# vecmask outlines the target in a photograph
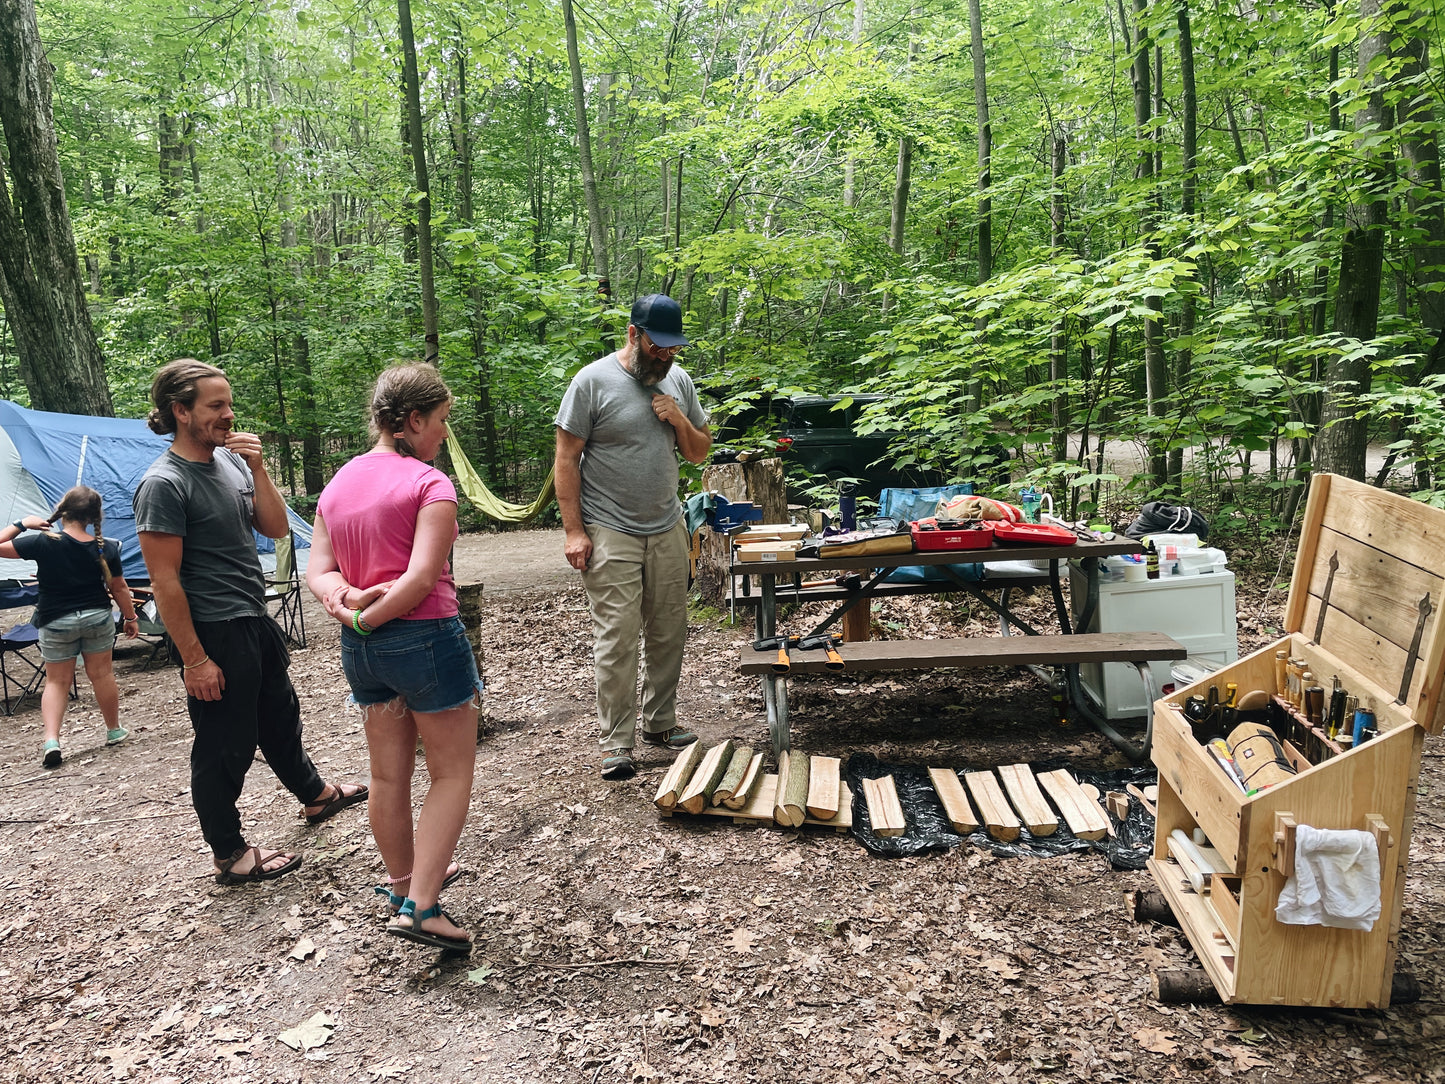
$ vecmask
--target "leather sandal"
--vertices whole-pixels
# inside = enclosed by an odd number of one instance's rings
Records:
[[[469,935],[461,938],[450,937],[420,929],[421,922],[434,917],[442,917],[455,923],[454,919],[443,911],[439,902],[422,912],[415,912],[415,902],[408,898],[403,903],[397,916],[387,927],[387,933],[405,939],[450,953],[470,955],[474,943]]]
[[[315,825],[324,822],[350,806],[366,801],[369,796],[369,788],[365,785],[355,785],[359,788],[348,795],[343,789],[343,784],[326,784],[335,794],[329,799],[324,798],[328,790],[323,790],[316,801],[303,808],[320,805],[319,812],[304,814],[308,825]]]
[[[299,868],[302,862],[302,856],[293,853],[276,851],[264,856],[258,846],[239,848],[229,859],[219,863],[215,880],[218,885],[243,885],[277,879]],[[233,872],[234,864],[250,853],[253,859],[253,868],[243,873]],[[269,870],[264,868],[266,862],[272,861],[277,857],[286,857],[287,861],[282,866]]]

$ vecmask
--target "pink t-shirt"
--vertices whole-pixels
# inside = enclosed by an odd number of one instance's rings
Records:
[[[425,506],[438,501],[458,502],[454,485],[446,475],[426,463],[411,457],[388,453],[359,455],[343,466],[324,489],[318,503],[338,566],[348,583],[361,588],[400,577],[410,562],[418,512]],[[417,620],[453,617],[459,613],[455,586],[448,561],[432,591],[404,619]]]

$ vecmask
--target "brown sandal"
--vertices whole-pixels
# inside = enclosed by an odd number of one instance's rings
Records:
[[[348,795],[342,787],[349,784],[327,784],[316,801],[303,808],[303,814],[306,808],[320,806],[319,812],[304,814],[308,825],[319,824],[331,818],[341,811],[355,804],[366,801],[369,796],[369,788],[363,784],[350,784],[359,788]],[[328,788],[335,793],[330,799],[325,798]]]
[[[239,849],[227,860],[219,863],[215,880],[217,884],[229,886],[256,883],[276,879],[299,868],[303,858],[295,853],[276,851],[264,857],[259,847],[251,846]],[[236,873],[232,871],[235,864],[248,854],[253,855],[253,867],[244,873]],[[278,857],[284,857],[288,860],[281,866],[270,870],[264,869],[266,863]]]

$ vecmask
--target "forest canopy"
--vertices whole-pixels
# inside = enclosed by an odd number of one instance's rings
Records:
[[[692,346],[684,360],[720,417],[757,397],[787,391],[883,393],[864,424],[896,434],[895,455],[968,479],[974,455],[1001,442],[1019,457],[1015,472],[1088,497],[1107,472],[1094,443],[1104,436],[1143,442],[1150,469],[1131,483],[1143,495],[1195,490],[1242,470],[1267,480],[1273,514],[1286,517],[1309,468],[1363,475],[1366,439],[1388,444],[1423,499],[1442,504],[1445,242],[1438,145],[1440,4],[1230,3],[972,0],[966,5],[919,2],[453,0],[407,3],[38,0],[38,32],[52,71],[54,127],[83,284],[116,414],[140,416],[154,366],[184,354],[214,360],[232,374],[244,423],[273,439],[284,484],[311,494],[364,437],[362,391],[387,360],[435,355],[458,398],[452,421],[473,460],[501,493],[529,497],[549,465],[554,407],[571,372],[609,348],[634,296],[662,290],[683,302]],[[0,345],[0,395],[28,401],[16,356],[10,296]]]

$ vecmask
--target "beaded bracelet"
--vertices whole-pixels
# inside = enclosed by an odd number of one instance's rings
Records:
[[[360,635],[365,636],[369,635],[374,631],[374,627],[367,624],[362,617],[362,610],[358,608],[353,612],[352,625],[354,631]]]

